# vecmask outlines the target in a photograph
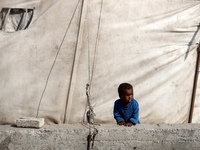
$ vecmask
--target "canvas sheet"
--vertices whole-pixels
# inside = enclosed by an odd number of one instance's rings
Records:
[[[42,1],[40,0],[8,0],[10,1],[6,0],[1,0],[0,2],[0,6],[4,8],[34,8],[42,4]]]
[[[101,0],[94,1],[90,0],[81,1],[77,0],[72,1],[56,0],[43,1],[35,0],[27,2],[23,0],[13,1],[8,2],[4,1],[0,1],[0,8],[23,8],[34,7],[34,15],[30,25],[26,30],[22,30],[10,33],[4,31],[0,31],[0,39],[1,43],[0,48],[0,71],[1,75],[0,86],[0,124],[13,123],[19,117],[23,116],[38,117],[44,117],[47,123],[79,123],[86,119],[84,116],[87,109],[86,84],[91,83],[90,93],[91,103],[96,114],[95,121],[99,123],[114,123],[113,112],[113,106],[114,102],[118,97],[117,89],[120,83],[124,82],[128,82],[132,84],[134,88],[134,97],[138,101],[140,108],[140,123],[187,123],[188,119],[194,79],[197,52],[196,50],[200,37],[199,33],[200,7],[199,1],[183,0],[156,0],[153,2],[149,0],[142,0],[138,2],[130,0],[125,1]],[[199,112],[196,110],[194,116],[198,116]]]
[[[69,83],[71,76],[73,57],[76,45],[79,21],[80,15],[81,1],[48,0],[50,1],[41,1],[34,11],[34,15],[31,24],[27,29],[9,33],[2,31],[0,37],[1,44],[0,52],[1,76],[0,85],[1,89],[0,100],[0,119],[1,124],[6,123],[14,123],[16,119],[21,116],[34,117],[44,117],[47,123],[63,123],[66,104],[66,99],[68,92]]]
[[[77,59],[73,79],[74,83],[70,92],[71,100],[68,104],[67,122],[73,122],[76,118],[78,123],[80,120],[79,116],[84,112],[84,108],[78,107],[76,99],[82,99],[78,101],[83,107],[86,101],[85,94],[85,85],[88,81],[88,48],[90,55],[90,62],[89,66],[94,73],[92,77],[91,90],[91,95],[92,103],[96,116],[98,122],[114,122],[112,113],[113,111],[113,103],[118,97],[117,89],[119,84],[123,82],[128,82],[133,84],[134,88],[135,99],[140,103],[140,119],[142,123],[187,123],[189,114],[190,104],[194,78],[196,58],[196,45],[199,41],[199,1],[166,1],[142,1],[138,2],[132,1],[87,1],[87,11],[83,23],[84,28],[81,34],[87,36],[79,41],[79,52],[76,56]],[[93,61],[95,65],[93,69]]]

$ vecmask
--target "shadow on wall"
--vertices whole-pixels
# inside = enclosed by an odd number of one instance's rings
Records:
[[[2,8],[0,14],[0,30],[7,32],[15,32],[19,30],[23,30],[27,28],[30,24],[33,17],[34,12],[33,9],[27,9],[11,8]]]
[[[186,60],[188,56],[190,49],[191,45],[195,44],[193,43],[196,36],[199,31],[200,27],[200,23],[197,27],[197,29],[194,34],[192,38],[188,44],[188,47],[185,55],[185,59],[183,60]],[[198,43],[197,42],[197,44],[198,44]]]

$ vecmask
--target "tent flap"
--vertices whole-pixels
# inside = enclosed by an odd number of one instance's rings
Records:
[[[118,99],[117,89],[120,83],[124,82],[128,82],[132,84],[134,88],[134,97],[138,101],[140,109],[140,119],[141,123],[187,123],[188,120],[193,86],[197,53],[196,50],[200,38],[199,27],[200,13],[199,8],[200,5],[198,0],[157,0],[153,1],[147,0],[134,1],[130,0],[123,1],[85,0],[76,0],[72,1],[56,0],[43,1],[37,0],[28,1],[22,0],[15,0],[8,1],[4,0],[0,2],[0,8],[13,9],[33,9],[34,13],[28,28],[16,32],[8,33],[2,30],[0,32],[0,41],[2,41],[0,47],[0,70],[1,74],[0,87],[0,124],[14,123],[17,118],[22,117],[44,117],[47,123],[75,123],[82,122],[85,118],[85,113],[87,109],[86,84],[91,83],[90,93],[91,103],[96,114],[95,121],[99,123],[115,123],[113,116],[113,109],[114,101]],[[20,14],[14,20],[8,19],[13,31],[19,26]],[[196,110],[193,116],[199,116],[198,106],[196,103]],[[196,117],[195,122],[199,122],[198,117]],[[2,12],[1,18],[5,17]],[[19,28],[22,29],[26,23]],[[199,98],[197,95],[197,102]]]

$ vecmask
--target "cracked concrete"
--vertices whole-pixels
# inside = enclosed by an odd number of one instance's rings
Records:
[[[94,149],[97,150],[121,150],[125,149],[142,150],[153,150],[157,149],[162,150],[168,150],[172,149],[179,150],[193,150],[200,149],[200,124],[186,124],[168,125],[164,124],[156,125],[144,124],[138,125],[131,127],[118,126],[114,124],[102,124],[99,126],[95,126],[98,130],[98,134],[95,138]],[[87,137],[89,133],[89,129],[81,124],[62,124],[58,125],[46,125],[40,129],[28,128],[20,128],[14,127],[7,125],[0,125],[0,149],[5,150],[3,149],[16,150],[16,149],[23,150],[64,150],[87,150]]]

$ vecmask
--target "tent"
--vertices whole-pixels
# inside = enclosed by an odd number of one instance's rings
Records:
[[[200,4],[199,0],[153,0],[155,1],[145,0],[136,1],[130,0],[123,1],[105,0],[64,0],[50,0],[46,1],[38,0],[0,0],[0,7],[1,14],[0,23],[0,109],[0,124],[13,124],[18,117],[44,117],[47,124],[58,123],[77,123],[85,121],[85,114],[87,107],[86,84],[90,82],[90,96],[91,104],[96,115],[94,120],[99,123],[115,123],[113,116],[113,109],[114,101],[118,99],[117,89],[120,83],[125,82],[131,83],[134,88],[134,97],[138,101],[140,108],[140,119],[141,123],[167,123],[171,124],[180,123],[187,123],[189,116],[194,83],[195,73],[197,58],[197,49],[200,38],[199,28],[200,16]],[[198,85],[192,122],[197,123],[200,121],[200,94]]]

